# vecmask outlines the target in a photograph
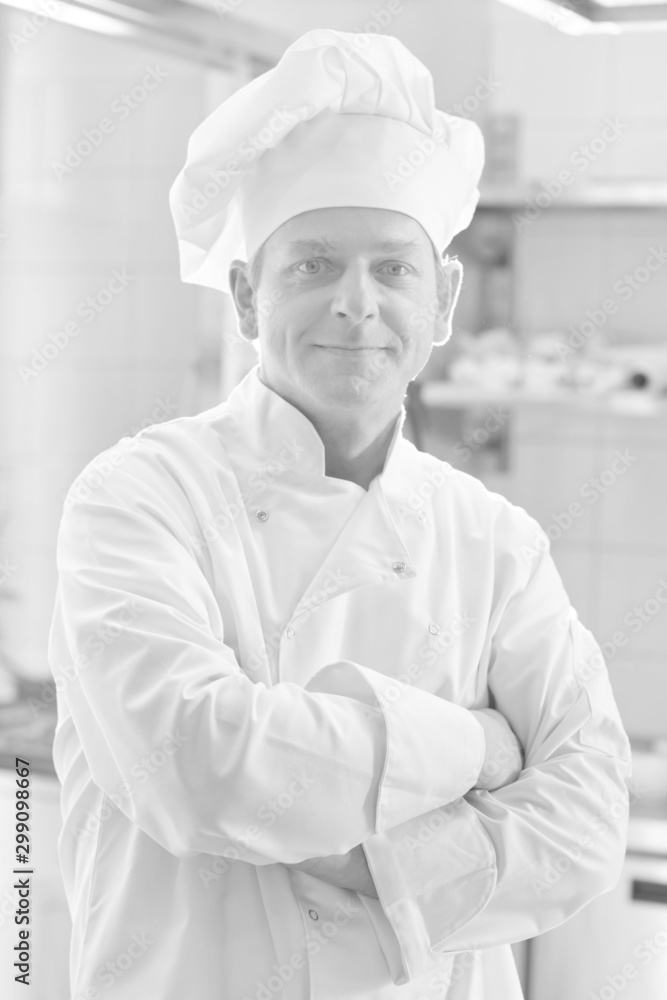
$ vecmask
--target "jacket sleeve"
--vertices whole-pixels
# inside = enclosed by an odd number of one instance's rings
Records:
[[[83,499],[66,504],[59,531],[57,553],[59,584],[49,650],[50,666],[68,708],[94,783],[115,800],[129,819],[175,856],[230,853],[251,864],[295,863],[314,856],[342,854],[371,835],[455,799],[474,785],[484,758],[484,731],[470,711],[405,686],[400,708],[387,718],[383,693],[395,680],[350,661],[322,665],[305,688],[292,683],[266,684],[250,678],[223,635],[221,611],[212,585],[194,554],[192,510],[182,488],[147,448],[129,455]],[[412,765],[395,751],[398,738],[410,749]],[[452,762],[448,770],[434,764],[444,758]]]
[[[473,788],[457,800],[367,839],[363,845],[380,900],[373,917],[395,984],[402,985],[437,965],[438,955],[481,949],[528,939],[562,923],[597,896],[615,887],[620,877],[626,845],[629,807],[630,745],[619,716],[602,653],[591,632],[584,627],[570,603],[549,550],[549,539],[532,517],[531,544],[521,547],[532,562],[525,586],[508,600],[493,635],[488,673],[490,704],[505,716],[525,749],[525,766],[517,781],[492,792]]]

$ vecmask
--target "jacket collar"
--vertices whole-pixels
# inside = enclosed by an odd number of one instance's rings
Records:
[[[232,391],[226,403],[227,412],[236,425],[237,436],[243,440],[244,451],[250,452],[258,465],[268,463],[282,455],[292,456],[290,473],[299,478],[304,477],[321,481],[318,485],[327,487],[331,492],[357,490],[366,494],[357,484],[325,476],[325,451],[323,443],[313,424],[302,412],[265,384],[259,378],[259,362],[245,376]],[[399,503],[416,513],[414,501],[410,503],[411,492],[424,481],[423,455],[402,435],[407,411],[402,404],[388,450],[383,470],[369,485],[369,492],[379,488],[386,499]]]

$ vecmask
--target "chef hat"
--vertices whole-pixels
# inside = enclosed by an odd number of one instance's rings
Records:
[[[379,34],[356,34],[327,29],[310,30],[288,47],[277,65],[232,94],[195,129],[189,141],[186,162],[170,189],[169,200],[178,238],[181,280],[229,292],[228,269],[234,257],[247,261],[272,232],[291,217],[312,209],[340,206],[381,208],[401,212],[419,221],[438,252],[443,252],[455,235],[469,225],[479,199],[478,185],[484,162],[484,140],[476,123],[435,109],[432,76],[425,66],[395,37]]]

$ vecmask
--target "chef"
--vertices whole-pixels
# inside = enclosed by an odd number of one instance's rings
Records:
[[[241,334],[258,348],[258,361],[222,405],[152,427],[94,460],[72,487],[58,536],[59,584],[48,652],[59,695],[54,761],[62,787],[61,865],[72,918],[71,997],[186,1000],[520,999],[522,993],[509,944],[553,928],[619,881],[626,839],[630,753],[598,645],[570,605],[544,532],[531,516],[469,475],[417,449],[403,436],[405,390],[425,364],[434,345],[447,342],[462,275],[460,262],[442,256],[454,235],[470,223],[478,198],[484,146],[478,126],[435,109],[431,74],[397,39],[324,30],[309,31],[288,48],[277,66],[233,94],[196,129],[169,198],[179,240],[182,279],[232,293]],[[86,475],[107,461],[107,475]]]

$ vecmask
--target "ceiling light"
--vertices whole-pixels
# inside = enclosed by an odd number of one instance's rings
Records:
[[[542,21],[565,33],[579,35],[595,33],[618,33],[628,31],[653,31],[667,28],[667,2],[663,0],[500,0],[505,4]]]

